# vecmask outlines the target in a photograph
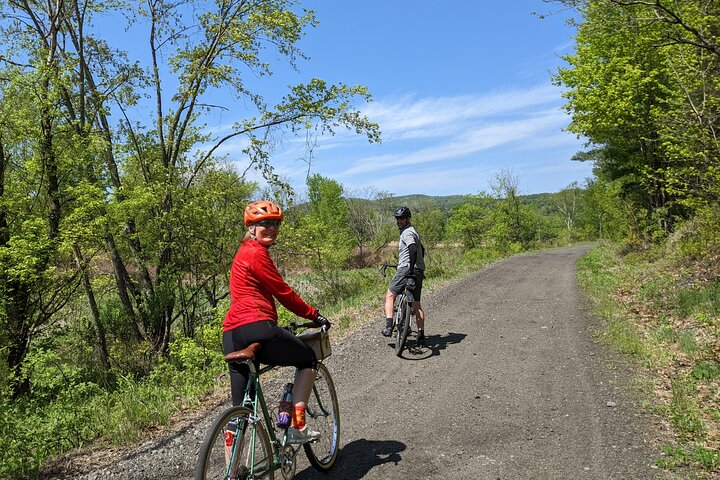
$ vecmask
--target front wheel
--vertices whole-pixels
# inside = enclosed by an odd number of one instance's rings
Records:
[[[327,367],[319,362],[317,370],[316,379],[306,409],[306,421],[310,429],[320,432],[320,438],[315,442],[304,444],[304,449],[309,461],[316,470],[327,471],[334,465],[339,451],[340,429],[340,415],[338,399],[333,380]]]
[[[195,473],[195,480],[225,479],[229,480],[261,479],[274,480],[273,461],[273,455],[268,434],[262,424],[252,420],[252,411],[244,407],[236,406],[224,411],[213,424],[202,444]]]
[[[395,347],[396,356],[401,357],[410,329],[411,319],[411,308],[408,303],[406,294],[402,294],[396,314],[396,323],[397,327]]]

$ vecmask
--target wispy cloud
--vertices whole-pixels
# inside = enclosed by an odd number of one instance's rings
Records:
[[[533,88],[516,91],[506,91],[474,96],[468,95],[451,97],[429,98],[416,98],[409,96],[385,99],[377,103],[371,104],[362,111],[372,120],[379,124],[384,136],[391,140],[429,137],[446,135],[460,128],[468,122],[476,122],[483,119],[504,118],[511,114],[556,102],[559,98],[559,90],[553,86],[542,85]]]
[[[551,175],[555,183],[564,186],[569,175],[578,176],[578,172],[568,165],[570,157],[577,149],[579,142],[573,135],[563,131],[570,119],[561,108],[562,102],[559,89],[550,85],[540,85],[533,88],[499,91],[491,94],[433,97],[387,97],[366,107],[362,112],[379,124],[383,134],[382,144],[369,144],[363,136],[339,130],[335,136],[312,138],[312,172],[336,179],[348,188],[373,188],[399,194],[408,189],[413,193],[447,194],[452,193],[475,193],[488,188],[488,184],[502,168],[512,168],[522,176],[527,175],[533,189],[548,190],[539,183],[542,175]],[[286,135],[272,154],[272,162],[276,172],[295,185],[303,185],[308,169],[307,138]],[[245,140],[237,139],[220,149],[232,159],[240,158],[240,149],[246,145]]]
[[[438,134],[431,146],[419,148],[411,142],[402,142],[402,145],[389,145],[388,149],[395,149],[393,153],[358,158],[351,167],[339,173],[342,178],[358,174],[365,174],[400,167],[459,159],[486,150],[510,144],[531,141],[536,138],[544,138],[547,142],[547,132],[554,131],[560,135],[562,126],[567,120],[565,114],[555,108],[530,114],[512,120],[502,119],[494,122],[482,115],[478,117],[467,116],[446,129],[442,135]],[[460,118],[452,112],[447,112],[446,116]],[[400,144],[399,139],[395,138],[390,143]]]

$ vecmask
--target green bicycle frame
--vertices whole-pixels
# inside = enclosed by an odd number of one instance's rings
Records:
[[[280,468],[280,451],[277,447],[278,441],[272,422],[262,390],[261,384],[259,379],[261,375],[275,368],[274,366],[265,366],[258,371],[253,363],[248,362],[250,369],[250,373],[247,385],[244,394],[242,405],[248,407],[252,404],[252,417],[248,418],[252,432],[250,449],[251,455],[250,461],[251,465],[251,470],[249,473],[251,477],[257,473],[262,472],[254,472],[255,465],[255,461],[254,457],[257,438],[256,430],[254,425],[262,418],[267,426],[266,430],[270,438],[272,454],[272,463],[268,467],[269,472]],[[236,435],[231,454],[226,476],[230,476],[236,464],[236,456],[241,443],[238,439],[244,439],[245,435]],[[242,425],[238,424],[236,428],[244,430],[248,425]],[[254,399],[251,394],[253,387],[255,391]]]

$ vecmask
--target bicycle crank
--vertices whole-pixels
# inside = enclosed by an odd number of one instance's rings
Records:
[[[280,459],[281,463],[281,467],[282,475],[285,480],[291,480],[295,475],[297,465],[295,459],[296,454],[299,449],[295,449],[292,445],[288,445],[283,448]]]

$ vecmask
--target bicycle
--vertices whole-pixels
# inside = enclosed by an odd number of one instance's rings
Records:
[[[394,305],[393,316],[393,328],[396,333],[395,352],[398,357],[400,357],[404,348],[409,334],[412,328],[412,324],[415,312],[412,306],[414,299],[412,291],[415,285],[415,277],[409,276],[401,293],[396,296]],[[384,262],[380,269],[383,276],[385,278],[387,268],[397,268],[397,265],[391,264]]]
[[[228,408],[215,421],[206,435],[201,448],[195,474],[196,480],[217,479],[264,479],[273,480],[278,469],[285,480],[294,478],[297,465],[295,458],[301,446],[287,443],[287,429],[276,428],[264,397],[260,377],[278,367],[255,365],[255,355],[260,347],[260,343],[253,343],[244,349],[233,352],[225,356],[226,362],[244,362],[249,366],[250,374],[242,405]],[[331,353],[327,329],[324,325],[320,330],[304,332],[298,336],[315,350],[318,361],[317,372],[311,395],[306,408],[306,421],[310,428],[321,433],[320,439],[302,445],[306,455],[312,466],[319,471],[328,471],[335,464],[339,449],[340,419],[338,399],[333,380],[328,369],[321,361]],[[292,323],[288,329],[296,334],[298,329],[318,326],[311,322],[299,325]]]

